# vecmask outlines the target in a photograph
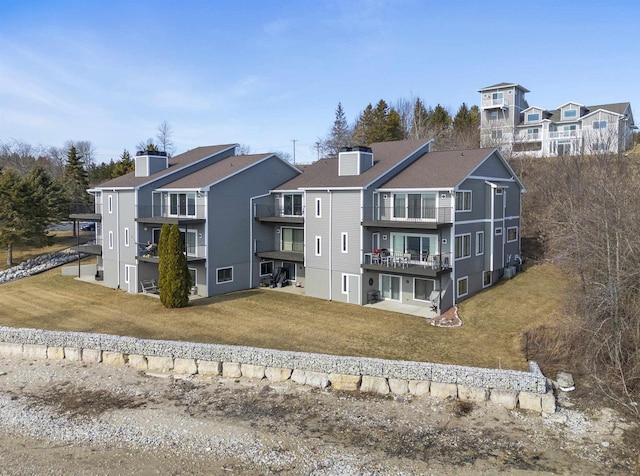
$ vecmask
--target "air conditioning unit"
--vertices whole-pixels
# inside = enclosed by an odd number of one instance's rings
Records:
[[[515,266],[509,266],[504,268],[504,273],[503,277],[506,279],[510,279],[512,278],[516,275],[517,271]]]

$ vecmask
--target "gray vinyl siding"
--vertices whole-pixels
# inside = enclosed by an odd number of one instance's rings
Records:
[[[472,174],[474,176],[485,177],[510,179],[511,175],[509,171],[504,166],[500,158],[494,153],[490,156],[475,169]]]
[[[334,279],[332,280],[334,300],[346,302],[347,296],[342,293],[342,286],[341,277],[342,273],[355,274],[360,275],[361,252],[360,241],[360,229],[361,191],[340,191],[333,193],[332,206],[332,235],[331,239],[332,269],[334,273]],[[342,233],[347,233],[348,239],[348,253],[342,253]]]
[[[490,204],[489,196],[490,186],[486,184],[484,179],[470,179],[468,178],[462,182],[456,190],[459,191],[472,191],[472,196],[471,211],[456,211],[455,216],[456,222],[485,219],[491,216],[487,214],[487,204]]]
[[[136,265],[136,236],[135,207],[128,205],[134,203],[135,191],[131,190],[103,190],[104,204],[102,217],[103,249],[102,260],[104,268],[104,284],[114,288],[126,289],[124,264]],[[129,247],[125,247],[125,228],[129,228]],[[109,248],[109,232],[113,233],[113,249]],[[112,196],[112,213],[109,213],[108,206],[109,196]]]
[[[250,288],[250,275],[254,261],[250,230],[253,225],[253,213],[250,198],[267,192],[295,175],[295,171],[279,159],[272,157],[251,167],[236,175],[227,179],[212,187],[208,194],[207,247],[207,284],[209,296]],[[217,284],[217,269],[233,267],[233,281]],[[255,286],[260,281],[254,281]]]
[[[305,260],[306,284],[305,293],[309,296],[327,299],[331,298],[329,287],[331,280],[329,274],[329,266],[330,260],[329,251],[331,242],[329,234],[333,206],[334,194],[326,191],[314,191],[305,192],[305,204],[308,211],[305,221],[305,238],[306,256]],[[321,236],[321,256],[316,256],[316,236]],[[321,215],[318,219],[315,213],[316,201],[319,197],[321,201]]]

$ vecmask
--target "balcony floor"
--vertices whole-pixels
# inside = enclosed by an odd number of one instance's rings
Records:
[[[256,253],[258,257],[285,261],[296,262],[304,262],[304,255],[302,252],[284,251],[272,250],[274,251],[264,251]]]
[[[443,228],[448,228],[452,226],[452,223],[439,223],[432,221],[413,221],[391,220],[366,220],[361,223],[364,227],[378,228],[390,228],[403,229],[436,230]]]
[[[423,277],[436,278],[444,274],[447,274],[451,272],[451,268],[437,268],[435,269],[429,266],[411,265],[403,267],[400,265],[395,266],[391,265],[377,264],[362,264],[362,269],[372,271],[380,272],[385,274],[419,276]]]

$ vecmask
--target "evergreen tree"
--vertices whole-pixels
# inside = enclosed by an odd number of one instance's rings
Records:
[[[30,189],[30,193],[34,209],[32,213],[35,217],[33,232],[36,237],[44,233],[47,225],[60,221],[67,218],[69,210],[65,195],[62,186],[57,180],[53,179],[42,165],[37,164],[33,166],[25,177],[27,184]]]
[[[31,191],[26,182],[12,169],[4,169],[0,175],[0,246],[7,246],[7,266],[13,266],[13,255],[12,257],[13,246],[17,244],[26,243],[32,238],[32,224],[35,220],[31,214],[34,209],[40,209],[31,202],[30,195]]]
[[[460,107],[453,120],[453,140],[455,148],[474,148],[479,146],[480,134],[479,135],[480,117],[478,106],[473,106],[470,110],[464,102]]]
[[[191,284],[191,276],[188,269],[187,260],[184,251],[184,247],[178,225],[175,224],[171,225],[165,224],[161,231],[160,242],[158,247],[159,259],[159,277],[160,299],[163,305],[168,308],[175,308],[187,306],[189,299],[189,295]]]
[[[428,120],[428,124],[430,128],[436,131],[443,131],[449,129],[452,123],[452,120],[448,111],[438,103],[430,115]]]
[[[404,132],[402,125],[401,117],[395,109],[389,107],[387,103],[381,99],[374,109],[370,103],[359,117],[354,130],[354,137],[352,142],[356,145],[369,145],[375,142],[381,142],[399,140],[404,138]]]
[[[428,128],[430,116],[430,113],[419,98],[417,98],[414,104],[411,124],[410,137],[413,139],[426,139],[428,135]]]
[[[71,203],[80,203],[87,204],[89,201],[89,196],[86,191],[89,187],[88,174],[84,167],[84,163],[81,156],[77,152],[76,147],[72,145],[69,149],[67,155],[67,159],[64,171],[64,181],[66,193],[68,198]]]
[[[332,128],[326,139],[320,143],[320,148],[326,157],[337,158],[340,149],[349,145],[351,138],[351,130],[349,126],[341,103],[339,102],[336,110],[334,123]]]
[[[367,145],[371,143],[370,138],[370,131],[375,123],[375,117],[372,105],[369,103],[358,118],[354,130],[352,140],[352,144],[357,145]]]
[[[124,149],[119,161],[115,162],[112,170],[111,177],[114,178],[121,176],[134,171],[135,169],[135,163],[127,149]]]

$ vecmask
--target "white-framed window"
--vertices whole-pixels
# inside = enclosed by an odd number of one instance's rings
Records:
[[[471,247],[470,243],[471,238],[471,234],[465,234],[463,235],[457,235],[455,238],[455,259],[461,259],[470,257],[471,253]]]
[[[569,119],[576,118],[577,116],[577,110],[575,109],[567,109],[563,111],[563,119]]]
[[[344,273],[342,273],[341,277],[341,281],[342,287],[341,285],[342,294],[348,294],[349,290],[349,275]]]
[[[484,253],[484,231],[478,231],[480,232],[476,232],[475,249],[476,247],[476,255],[483,255]]]
[[[303,216],[302,194],[298,193],[284,193],[283,196],[283,207],[282,216]]]
[[[459,298],[468,295],[468,277],[462,277],[464,278],[459,278],[457,281],[457,297]]]
[[[341,235],[341,252],[344,253],[348,253],[348,233],[346,232],[342,232]]]
[[[196,196],[195,192],[177,192],[175,193],[169,193],[169,216],[196,216]]]
[[[130,267],[129,265],[125,265],[124,270],[124,280],[125,284],[129,284],[130,280]]]
[[[395,256],[403,255],[409,255],[409,259],[419,261],[426,261],[428,257],[438,254],[438,239],[436,235],[424,235],[408,233],[391,233],[391,250]]]
[[[315,201],[315,217],[317,218],[321,218],[322,214],[321,213],[321,198],[316,198]]]
[[[321,256],[321,250],[322,252],[321,243],[321,236],[316,236],[315,239],[315,256]]]
[[[513,242],[518,240],[518,227],[508,227],[507,230],[507,242]]]
[[[108,234],[108,243],[109,249],[113,249],[114,247],[114,236],[113,231],[109,231]]]
[[[260,276],[267,276],[272,274],[273,272],[273,268],[274,262],[272,261],[262,261],[260,264]]]
[[[197,286],[197,269],[193,268],[188,268],[189,273],[191,277],[191,285],[192,287]]]
[[[107,199],[108,203],[108,213],[111,214],[113,213],[113,197],[112,195],[108,195]]]
[[[216,268],[216,284],[226,283],[233,282],[233,267],[227,267],[223,268]]]
[[[534,140],[538,138],[539,130],[539,128],[535,127],[537,128],[528,128],[527,131],[527,138],[531,140]]]
[[[413,300],[420,301],[425,301],[429,302],[431,293],[434,290],[435,284],[434,280],[419,278],[414,278],[413,289]]]
[[[492,275],[491,271],[484,271],[483,274],[483,288],[485,288],[491,285],[492,283]]]
[[[496,195],[503,195],[503,189],[501,188],[497,188],[496,191]]]
[[[129,247],[130,239],[129,227],[125,227],[124,230],[124,243],[125,247]]]
[[[429,220],[434,220],[436,217],[436,192],[426,192],[424,193],[393,193],[393,219]]]
[[[490,111],[489,115],[489,119],[493,121],[498,120],[498,111]]]
[[[465,212],[471,211],[472,207],[472,191],[456,191],[456,211]]]
[[[503,133],[502,129],[495,129],[491,131],[491,138],[494,140],[498,140],[502,139],[503,135]]]
[[[528,113],[527,116],[527,122],[536,122],[540,120],[540,114],[536,112],[537,113]]]
[[[497,236],[501,236],[502,234],[502,227],[499,227],[495,229],[495,235]]]
[[[592,126],[594,130],[595,129],[606,129],[607,125],[607,121],[605,120],[601,120],[599,121],[594,121]]]
[[[281,251],[303,252],[304,248],[304,228],[296,228],[282,227],[280,231],[281,231]]]

